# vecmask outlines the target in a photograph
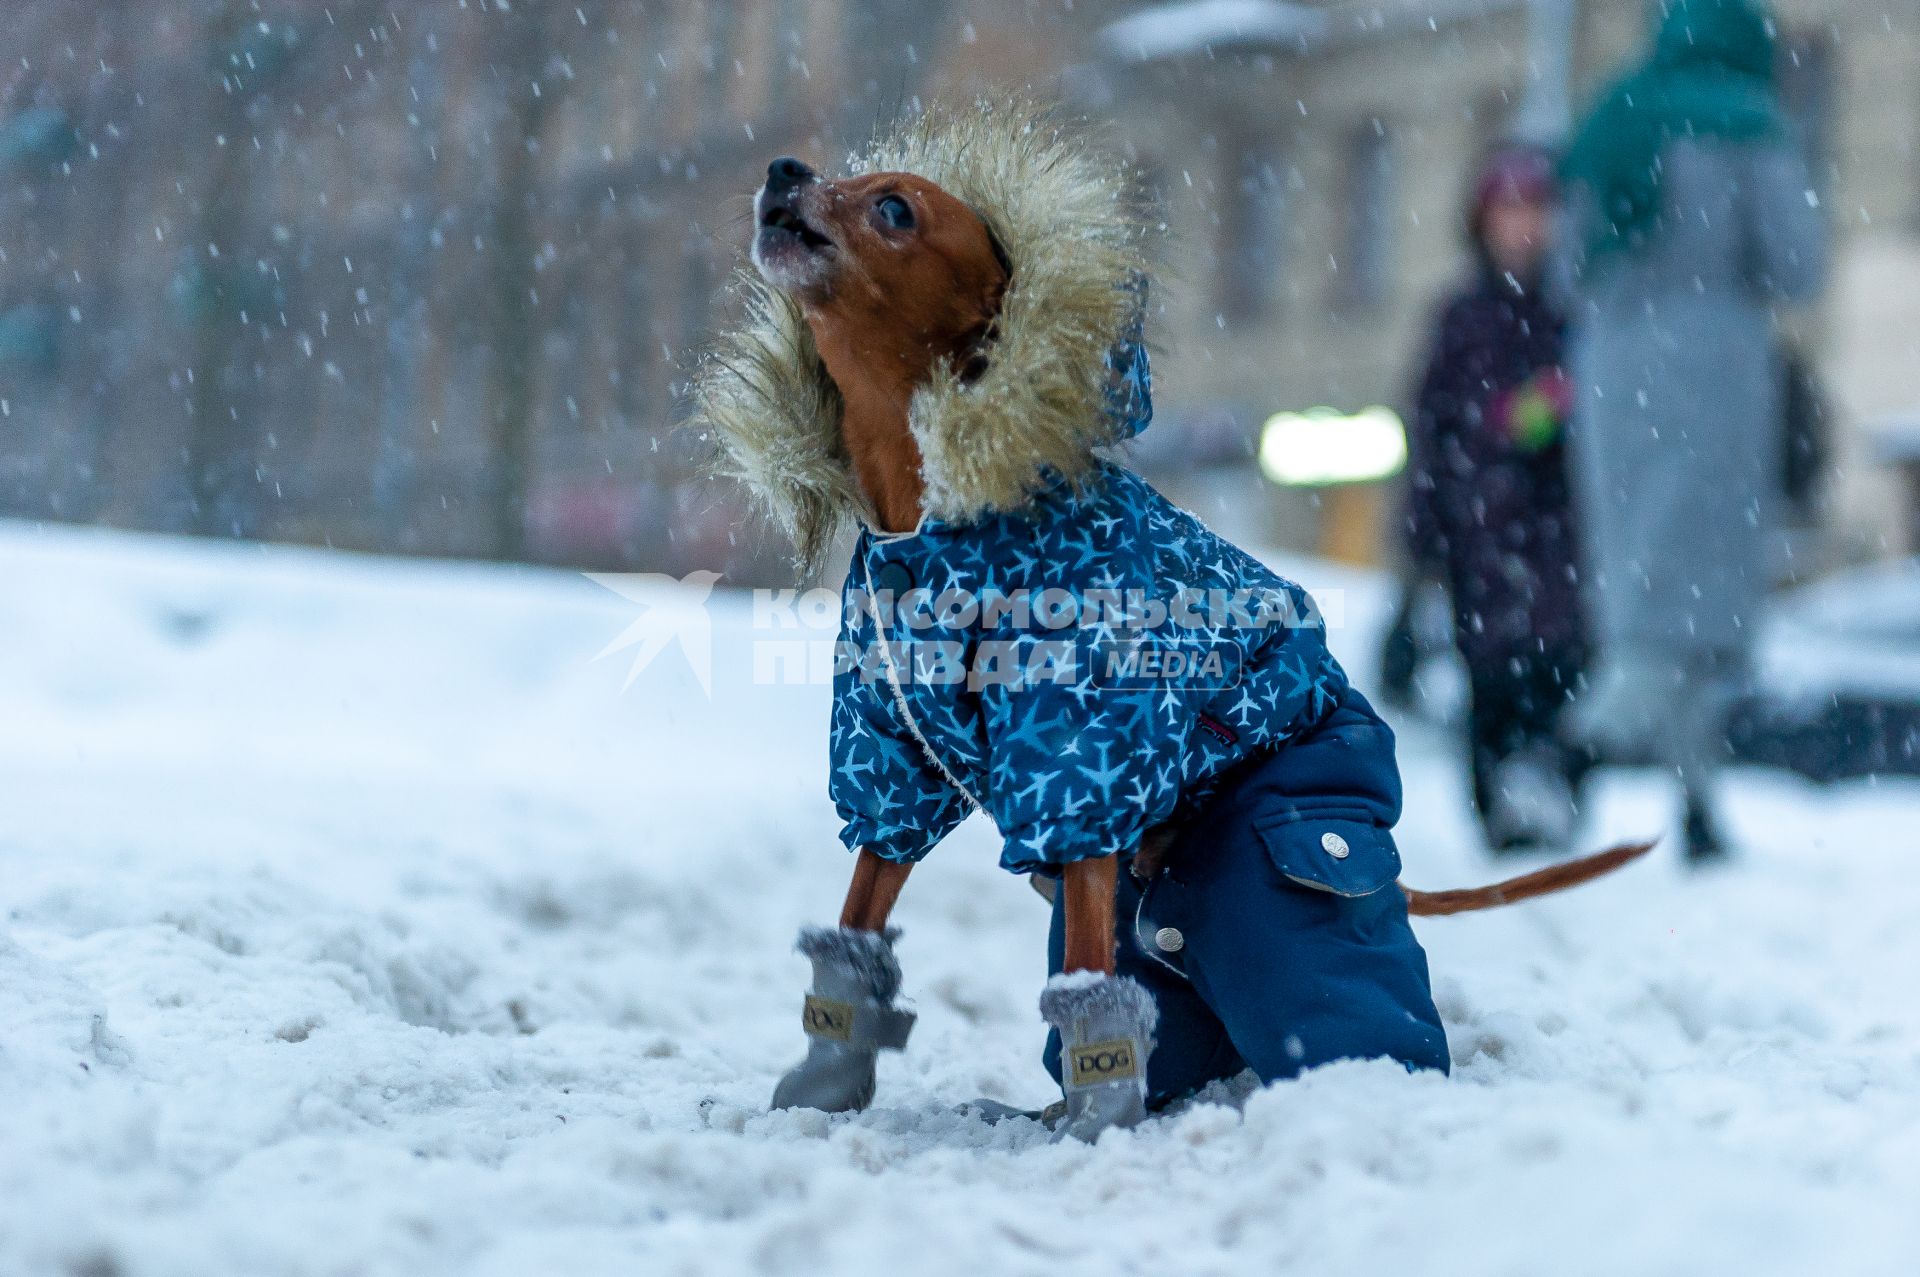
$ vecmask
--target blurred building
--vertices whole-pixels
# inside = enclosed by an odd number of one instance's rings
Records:
[[[781,555],[696,468],[702,445],[676,429],[677,388],[749,234],[750,195],[768,158],[788,151],[831,166],[884,121],[921,100],[1031,84],[1111,121],[1166,211],[1164,314],[1157,319],[1159,421],[1141,459],[1169,482],[1299,544],[1318,537],[1316,501],[1261,488],[1247,460],[1257,423],[1275,409],[1401,402],[1432,297],[1462,262],[1458,215],[1472,159],[1540,88],[1539,32],[1518,0],[1096,4],[1058,0],[441,1],[409,6],[342,0],[20,0],[0,34],[0,514],[406,551],[773,576]],[[1808,328],[1853,422],[1920,402],[1911,339],[1920,287],[1920,13],[1835,0],[1784,0],[1788,92],[1816,142],[1824,198],[1845,234],[1839,287]],[[1642,0],[1570,0],[1569,98],[1581,102],[1638,40]],[[1845,511],[1867,537],[1894,519],[1855,442],[1847,456]]]
[[[1477,156],[1491,144],[1523,132],[1550,140],[1644,44],[1645,0],[1464,0],[1305,4],[1206,0],[1144,7],[1102,29],[1098,62],[1075,83],[1085,98],[1119,120],[1166,199],[1171,227],[1171,312],[1161,330],[1173,350],[1159,365],[1159,450],[1201,458],[1247,448],[1259,419],[1278,409],[1406,404],[1436,297],[1464,267],[1463,210]],[[1874,423],[1920,400],[1920,9],[1825,0],[1779,0],[1781,90],[1809,141],[1818,190],[1839,235],[1834,287],[1816,313],[1788,318],[1830,394],[1837,455],[1823,555],[1879,553],[1905,522],[1899,490],[1875,459]],[[1266,502],[1270,533],[1285,541],[1313,540],[1319,502],[1302,498]],[[1251,504],[1257,480],[1242,466],[1234,477],[1196,486],[1193,500]]]

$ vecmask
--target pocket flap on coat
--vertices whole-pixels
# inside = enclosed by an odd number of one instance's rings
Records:
[[[1370,819],[1300,813],[1257,820],[1253,824],[1279,873],[1301,885],[1347,897],[1368,896],[1399,879],[1401,860],[1389,831]]]

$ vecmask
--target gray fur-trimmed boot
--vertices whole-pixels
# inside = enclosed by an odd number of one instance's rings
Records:
[[[795,947],[813,963],[813,984],[803,1004],[803,1027],[810,1041],[807,1057],[782,1077],[773,1096],[772,1108],[811,1108],[829,1112],[860,1111],[869,1105],[875,1092],[877,1051],[903,1048],[916,1016],[894,1005],[902,978],[892,943],[899,931],[874,932],[842,928],[805,928]]]
[[[1055,1129],[1055,1140],[1071,1137],[1092,1143],[1105,1128],[1134,1126],[1146,1117],[1147,1067],[1158,1019],[1158,1008],[1146,988],[1131,978],[1077,971],[1050,978],[1039,1001],[1042,1015],[1061,1035],[1061,1080],[1066,1100],[1066,1115]]]

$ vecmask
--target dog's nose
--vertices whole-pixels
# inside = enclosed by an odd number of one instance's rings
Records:
[[[769,193],[783,193],[814,178],[814,171],[804,163],[794,157],[779,157],[768,166],[766,187]]]

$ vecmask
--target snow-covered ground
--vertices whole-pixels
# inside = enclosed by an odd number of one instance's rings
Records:
[[[1458,1068],[1451,1080],[1347,1063],[1229,1104],[1198,1104],[1092,1147],[1054,1146],[1030,1123],[990,1127],[951,1110],[976,1094],[1040,1105],[1051,1089],[1038,1063],[1044,910],[1023,884],[997,871],[989,830],[966,827],[913,878],[900,911],[907,982],[922,1017],[909,1051],[884,1059],[879,1106],[851,1119],[762,1111],[776,1074],[799,1054],[797,926],[832,917],[847,869],[824,796],[825,689],[752,684],[748,602],[715,596],[713,697],[702,696],[679,653],[664,654],[624,692],[626,657],[592,658],[639,614],[636,604],[571,574],[412,563],[0,526],[0,1275],[878,1273],[1724,1274],[1913,1273],[1920,1248],[1920,788],[1862,783],[1827,791],[1759,772],[1737,778],[1733,821],[1747,855],[1727,872],[1691,879],[1661,856],[1582,892],[1508,911],[1423,923]],[[1410,813],[1400,832],[1412,884],[1444,887],[1486,879],[1444,740],[1415,725],[1403,736]],[[1591,842],[1662,827],[1670,798],[1650,775],[1605,784]],[[1370,648],[1381,596],[1371,580],[1295,563],[1308,585],[1345,592],[1336,644],[1351,660]]]

